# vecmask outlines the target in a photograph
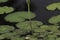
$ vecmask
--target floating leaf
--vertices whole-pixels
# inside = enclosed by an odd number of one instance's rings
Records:
[[[43,25],[41,26],[39,27],[41,28],[37,28],[33,30],[36,32],[47,32],[45,31],[49,30],[54,32],[58,30],[59,26],[53,25]]]
[[[0,39],[4,39],[5,38],[4,35],[0,35]]]
[[[9,13],[15,10],[11,7],[3,6],[5,7],[0,7],[0,14]]]
[[[41,27],[39,28],[34,29],[35,32],[45,32],[48,28],[48,26],[46,25],[41,25],[43,26],[39,26]]]
[[[49,5],[46,7],[48,10],[55,10],[56,8],[60,10],[60,3],[53,3]]]
[[[49,19],[49,23],[56,24],[60,22],[60,15],[56,15],[58,16],[54,16]]]
[[[56,32],[58,29],[60,27],[55,25],[51,25],[48,27],[48,30],[55,32],[54,31]]]
[[[28,32],[30,31],[26,30],[16,29],[15,32],[14,30],[12,34],[17,35],[24,35]]]
[[[53,34],[54,35],[48,35],[48,40],[55,40],[55,39],[57,36]]]
[[[17,15],[23,18],[27,19],[31,19],[35,17],[36,15],[33,13],[31,11],[29,15],[28,12],[16,12],[11,15]],[[29,16],[30,15],[32,16]]]
[[[2,33],[3,37],[8,38],[10,38],[14,36],[14,34],[10,32],[8,32],[3,34]]]
[[[11,40],[24,40],[24,38],[18,37],[12,37]]]
[[[9,0],[0,0],[0,3],[7,2]]]
[[[39,40],[37,38],[33,37],[32,37],[28,40]]]
[[[3,8],[5,13],[9,13],[15,10],[11,7],[4,6]]]
[[[14,30],[14,27],[6,25],[0,25],[0,33],[3,33],[8,32]]]
[[[3,10],[1,6],[0,8],[0,14],[4,14],[4,8]]]
[[[56,38],[56,40],[60,40],[60,36],[59,38]]]
[[[57,7],[59,11],[60,9],[60,3],[57,3]]]
[[[11,39],[13,37],[22,35],[26,34],[26,31],[24,30],[17,29],[12,32],[8,32],[1,35],[4,35],[5,38]]]
[[[38,21],[31,21],[31,25],[30,24],[30,21],[25,21],[27,22],[18,23],[16,26],[19,28],[23,29],[27,30],[25,29],[30,30],[31,28],[32,25],[32,27],[33,29],[38,27],[39,26],[43,24],[42,22]]]
[[[27,40],[39,40],[37,38],[33,36],[28,35],[24,38]]]
[[[11,15],[7,15],[5,18],[6,21],[15,22],[20,22],[25,21],[25,19],[19,16],[21,15],[17,14],[9,14]]]
[[[30,15],[31,15],[29,18],[28,12],[15,12],[15,13],[8,15],[5,17],[6,21],[15,22],[20,22],[26,20],[24,19],[29,19],[30,17],[30,19],[35,17],[35,14],[31,13]],[[11,19],[11,17],[12,17],[12,18]]]

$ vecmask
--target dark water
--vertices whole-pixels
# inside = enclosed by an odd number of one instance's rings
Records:
[[[41,21],[45,24],[49,24],[48,21],[49,18],[53,16],[58,15],[60,14],[60,11],[56,9],[55,11],[50,11],[46,10],[46,6],[52,3],[56,2],[60,2],[60,0],[31,0],[31,11],[34,12],[37,16],[32,20],[37,20]],[[0,6],[10,6],[14,8],[16,10],[13,12],[18,11],[27,11],[27,7],[26,0],[9,0],[9,1],[5,3],[1,3]],[[15,23],[10,23],[5,21],[4,18],[7,14],[2,14],[4,15],[0,15],[0,24],[13,25],[15,25]]]

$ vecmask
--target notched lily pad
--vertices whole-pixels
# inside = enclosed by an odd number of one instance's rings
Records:
[[[46,7],[46,9],[51,10],[55,10],[56,8],[60,10],[60,3],[53,3],[49,5]]]
[[[15,30],[14,29],[14,27],[6,25],[0,25],[0,33],[5,33],[11,31]]]
[[[30,24],[30,21],[25,21],[27,22],[24,22],[16,24],[17,27],[22,29],[26,29],[30,30],[31,28],[32,25],[32,27],[33,29],[38,27],[39,26],[43,24],[42,22],[38,21],[31,21],[31,25]]]
[[[9,0],[0,0],[0,3],[7,2]]]
[[[58,16],[54,16],[50,18],[48,22],[54,24],[56,24],[60,22],[60,15],[56,15]]]

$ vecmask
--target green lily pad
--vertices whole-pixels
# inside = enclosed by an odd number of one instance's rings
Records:
[[[2,34],[3,36],[4,37],[9,39],[14,36],[14,34],[10,32],[9,32]]]
[[[15,10],[13,9],[15,8],[5,6],[1,9],[5,9],[4,10],[5,13],[9,13]]]
[[[55,39],[57,36],[53,34],[54,35],[48,35],[48,40],[55,40]]]
[[[54,24],[56,24],[60,22],[60,15],[56,15],[58,16],[54,16],[50,18],[48,22]]]
[[[9,0],[0,0],[0,3],[7,2]]]
[[[36,38],[32,37],[28,40],[39,40]]]
[[[54,32],[56,32],[58,30],[59,26],[54,25],[50,25],[48,28],[48,30],[50,30]]]
[[[28,32],[30,31],[26,30],[16,29],[15,32],[14,30],[12,34],[17,35],[23,35],[27,33]]]
[[[60,10],[60,3],[53,3],[49,5],[46,7],[48,10],[55,10],[56,8]]]
[[[20,22],[25,21],[25,19],[21,17],[20,16],[19,14],[13,15],[15,14],[9,14],[11,15],[7,15],[5,18],[6,21],[13,22]]]
[[[11,40],[24,40],[24,38],[20,37],[12,37]]]
[[[39,28],[34,29],[35,32],[46,32],[44,31],[48,30],[48,26],[46,25],[41,25],[43,26],[39,26],[41,27]]]
[[[0,14],[4,14],[4,8],[3,10],[1,6],[0,8]]]
[[[59,38],[56,38],[56,40],[60,40],[60,36]]]
[[[5,18],[6,21],[15,22],[21,22],[26,20],[24,19],[30,19],[35,17],[35,14],[31,13],[30,15],[31,15],[29,18],[28,12],[15,12],[15,13],[7,15]],[[12,17],[12,18],[11,19],[11,17]]]
[[[38,27],[39,26],[43,24],[42,22],[38,21],[31,21],[31,25],[30,24],[30,21],[25,21],[27,22],[24,22],[16,24],[17,27],[23,29],[27,30],[25,29],[30,30],[31,28],[32,25],[32,27],[33,29]]]
[[[23,18],[27,19],[31,19],[37,16],[33,13],[31,11],[30,14],[27,12],[16,12],[11,15],[17,15]]]
[[[0,35],[0,40],[5,38],[4,35]]]
[[[6,25],[0,25],[0,33],[4,33],[14,30],[14,27]]]
[[[27,40],[39,40],[37,38],[33,36],[28,35],[24,38]]]
[[[15,10],[11,7],[3,6],[5,7],[0,7],[0,14],[9,13]]]
[[[58,30],[59,26],[53,25],[41,25],[43,26],[39,26],[41,27],[39,28],[34,29],[35,32],[47,32],[45,31],[49,30],[53,32],[56,32]]]
[[[60,3],[57,3],[57,7],[59,11],[60,9]]]

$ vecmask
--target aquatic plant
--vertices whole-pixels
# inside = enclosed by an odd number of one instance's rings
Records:
[[[60,15],[56,15],[58,16],[54,16],[50,18],[48,22],[52,24],[58,24],[60,21]]]
[[[37,21],[37,20],[30,20],[36,17],[36,15],[34,14],[35,13],[30,11],[30,0],[26,0],[26,2],[28,6],[28,11],[18,11],[18,12],[13,12],[14,11],[14,8],[13,7],[7,7],[7,6],[0,7],[0,14],[4,14],[4,13],[8,14],[7,16],[4,17],[5,21],[11,22],[12,23],[12,22],[17,22],[15,25],[17,27],[17,29],[16,28],[14,28],[14,26],[9,26],[9,25],[0,25],[0,40],[2,40],[2,39],[7,38],[7,39],[11,39],[11,40],[60,40],[60,38],[59,39],[57,35],[60,35],[60,30],[59,30],[60,26],[59,25],[55,25],[55,24],[57,24],[58,22],[60,22],[60,20],[59,20],[60,18],[59,17],[60,17],[60,15],[50,18],[48,22],[54,25],[44,25],[41,21]],[[48,10],[54,10],[57,8],[60,10],[60,6],[59,7],[60,3],[55,3],[55,4],[48,5],[47,7]],[[53,8],[52,6],[54,6]],[[10,14],[10,13],[12,13]],[[3,0],[2,0],[3,1]],[[5,1],[4,1],[5,2]],[[9,14],[8,13],[9,13]],[[28,20],[28,21],[27,21]]]
[[[29,18],[28,12],[16,12],[11,14],[10,14],[5,17],[6,22],[7,21],[14,22],[18,22],[25,21],[25,19],[31,19],[35,17],[35,14],[31,12],[30,14],[31,16]],[[12,17],[12,18],[11,19],[11,17]]]
[[[0,25],[0,33],[5,33],[11,31],[15,30],[14,29],[14,27],[6,25]]]
[[[56,10],[56,9],[60,10],[60,2],[56,3],[53,3],[47,6],[46,9],[51,10]]]
[[[7,2],[9,0],[0,0],[0,3]]]
[[[15,8],[5,6],[4,7],[0,7],[0,14],[9,13],[15,10],[13,9]]]

